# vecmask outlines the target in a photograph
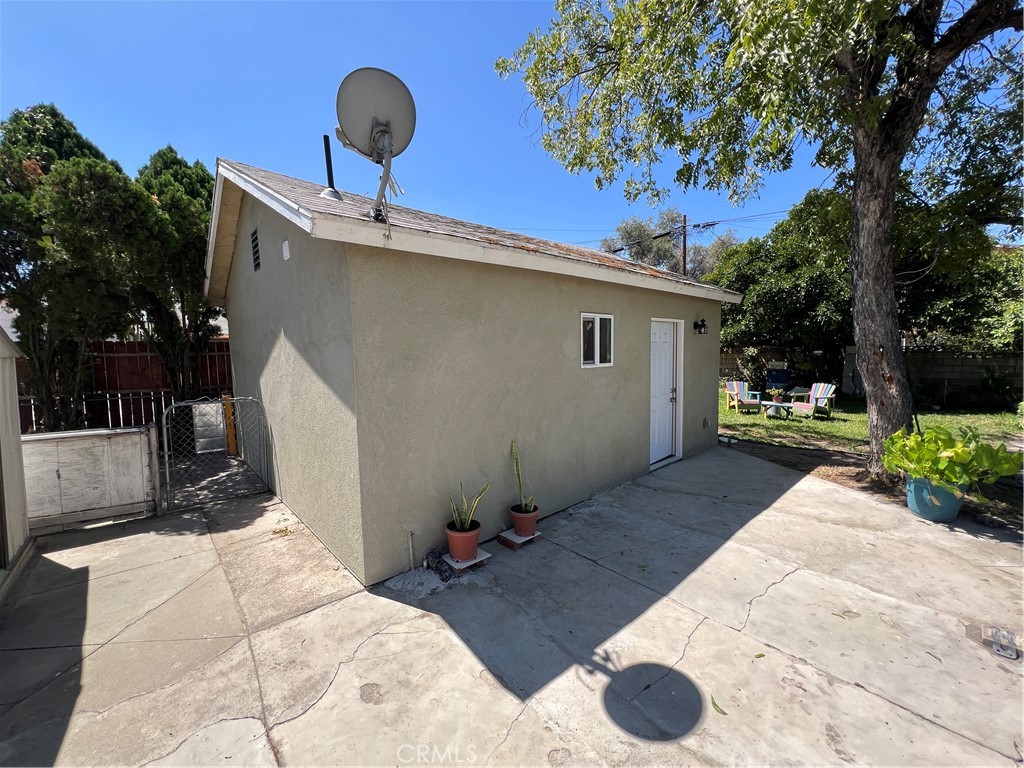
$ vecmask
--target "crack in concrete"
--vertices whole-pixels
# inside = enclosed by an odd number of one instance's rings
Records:
[[[742,624],[738,631],[742,633],[745,629],[751,615],[753,603],[757,600],[765,596],[771,589],[784,581],[790,576],[802,569],[802,566],[798,566],[785,574],[779,579],[769,584],[762,593],[750,599],[747,603],[747,608],[746,615]]]
[[[870,695],[875,696],[900,709],[914,717],[936,726],[949,733],[1009,759],[1016,760],[1013,756],[1003,752],[997,748],[979,741],[965,734],[961,733],[885,696],[859,682],[851,681],[837,675],[801,656],[795,655],[771,643],[759,638],[753,638],[758,642],[788,658],[800,663],[814,670],[830,681],[861,689]]]
[[[237,642],[233,643],[197,667],[183,671],[177,678],[155,688],[137,693],[127,697],[101,710],[75,710],[71,715],[85,714],[102,715],[126,703],[142,697],[154,694],[170,688],[178,684],[188,675],[198,673],[238,646],[242,639]]]
[[[647,685],[627,701],[632,704],[641,695],[668,677],[671,673],[682,661],[693,636],[708,618],[704,616],[689,633],[679,658],[669,666],[665,673],[660,677]]]
[[[318,704],[326,695],[333,685],[343,666],[355,661],[361,648],[371,640],[381,634],[400,634],[398,633],[389,633],[385,631],[391,627],[411,621],[419,617],[414,617],[400,621],[396,620],[387,623],[360,642],[347,658],[342,660],[338,663],[330,680],[319,695],[307,706],[302,711],[291,717],[274,722],[268,731],[268,737],[273,729],[302,717]]]
[[[500,742],[489,754],[485,763],[490,764],[491,759],[494,755],[507,741],[515,725],[525,713],[532,700],[532,696],[525,701],[523,706],[506,731],[505,735]]]
[[[253,717],[237,717],[233,718],[222,718],[208,725],[203,726],[197,730],[190,733],[184,738],[173,748],[169,751],[152,759],[140,764],[140,768],[143,768],[168,757],[173,754],[185,744],[190,738],[207,729],[228,722],[234,722],[246,720],[258,721],[258,719]],[[258,736],[248,740],[247,744],[255,741],[262,736]]]

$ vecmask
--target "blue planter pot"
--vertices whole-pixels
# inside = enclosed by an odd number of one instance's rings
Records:
[[[907,505],[914,514],[922,518],[937,522],[948,522],[955,519],[960,510],[963,500],[962,496],[958,497],[951,492],[935,486],[927,479],[907,476],[906,489]]]

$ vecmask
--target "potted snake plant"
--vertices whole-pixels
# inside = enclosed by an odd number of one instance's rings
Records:
[[[481,499],[489,488],[489,482],[485,482],[478,494],[471,501],[467,501],[463,485],[460,481],[460,487],[461,501],[449,496],[453,520],[448,522],[446,526],[446,533],[450,555],[453,560],[460,562],[466,562],[476,559],[480,533],[480,522],[473,519],[477,507]]]
[[[516,535],[522,537],[534,536],[539,509],[533,502],[533,497],[525,497],[523,491],[520,455],[516,441],[513,440],[511,446],[513,465],[519,491],[519,503],[510,507],[510,512],[513,522],[513,528]]]

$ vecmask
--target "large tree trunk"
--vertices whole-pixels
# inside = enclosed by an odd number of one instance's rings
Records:
[[[870,445],[868,471],[875,475],[882,474],[881,456],[884,440],[892,433],[912,424],[912,402],[900,336],[891,250],[894,205],[902,155],[896,150],[883,146],[876,131],[855,130],[854,145],[853,226],[851,244],[851,263],[853,278],[853,315],[858,367],[866,392]]]

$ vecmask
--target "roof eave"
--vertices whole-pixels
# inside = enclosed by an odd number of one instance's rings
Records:
[[[368,220],[362,221],[347,217],[313,212],[311,235],[315,238],[410,252],[440,257],[564,275],[731,303],[740,303],[744,295],[732,291],[617,269],[573,258],[459,237],[443,233],[427,232],[392,225],[389,232],[388,226]]]
[[[256,180],[227,161],[217,158],[217,173],[206,265],[204,291],[211,304],[226,305],[227,279],[231,267],[240,212],[239,205],[226,206],[226,201],[234,194],[248,193],[316,238],[368,246],[565,275],[681,295],[739,304],[744,296],[734,291],[606,266],[581,259],[448,234],[426,231],[308,210]]]
[[[222,159],[218,157],[216,179],[205,269],[204,293],[211,304],[222,306],[226,303],[226,282],[231,266],[240,212],[239,205],[226,206],[226,200],[230,197],[239,203],[241,193],[248,193],[307,232],[312,230],[312,216],[309,211],[253,179]],[[220,279],[214,281],[215,271]],[[224,207],[230,208],[225,216]]]

